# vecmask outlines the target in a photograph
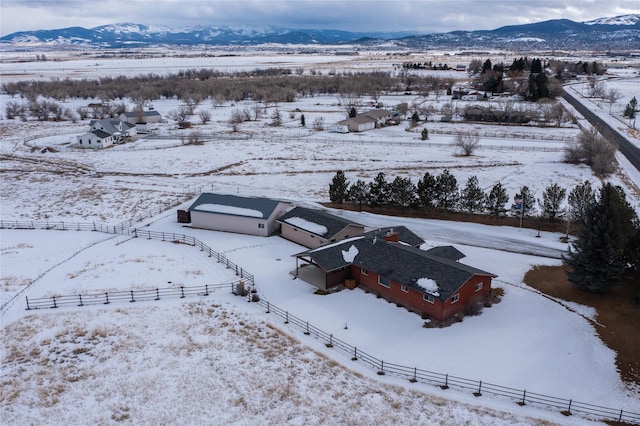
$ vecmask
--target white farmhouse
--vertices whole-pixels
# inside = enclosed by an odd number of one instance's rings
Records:
[[[90,124],[91,128],[88,132],[82,135],[77,138],[78,144],[81,148],[102,149],[120,142],[125,138],[133,136],[137,134],[135,125],[130,124],[117,119],[103,119],[101,120],[92,120]]]

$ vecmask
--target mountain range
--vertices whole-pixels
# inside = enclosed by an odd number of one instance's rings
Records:
[[[128,48],[158,46],[197,46],[201,45],[222,46],[253,46],[266,44],[301,45],[350,45],[367,47],[384,46],[427,49],[440,48],[468,50],[492,48],[526,50],[552,49],[557,50],[571,50],[584,49],[606,51],[632,50],[640,48],[640,14],[632,14],[581,22],[564,19],[551,20],[529,24],[506,26],[491,30],[465,31],[455,31],[444,33],[418,34],[406,32],[355,32],[335,30],[303,29],[292,29],[268,27],[260,29],[202,26],[176,29],[165,26],[152,26],[129,23],[106,25],[88,29],[80,27],[18,32],[1,37],[0,44],[5,48],[25,49],[36,47]]]

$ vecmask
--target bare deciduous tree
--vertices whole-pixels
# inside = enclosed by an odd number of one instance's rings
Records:
[[[475,150],[479,145],[480,139],[479,133],[474,131],[470,131],[466,132],[460,131],[456,135],[452,143],[452,145],[460,151],[463,156],[468,156],[472,155]]]
[[[205,109],[201,109],[198,113],[198,115],[203,125],[208,123],[211,119],[211,115],[210,111]]]

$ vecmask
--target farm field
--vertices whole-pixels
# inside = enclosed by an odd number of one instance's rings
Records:
[[[181,130],[171,121],[153,126],[155,136],[98,151],[73,150],[70,142],[88,129],[88,119],[77,123],[1,120],[0,139],[1,174],[0,211],[2,220],[116,224],[157,209],[165,210],[134,225],[143,229],[194,236],[253,274],[260,297],[383,360],[535,392],[640,413],[640,389],[621,380],[615,366],[615,354],[600,341],[592,324],[598,320],[593,309],[544,296],[523,284],[524,273],[535,265],[560,265],[558,254],[567,249],[558,234],[525,229],[384,216],[347,211],[333,211],[370,227],[406,225],[426,241],[425,248],[452,244],[468,256],[461,262],[495,273],[494,287],[504,288],[504,300],[476,316],[444,329],[426,329],[418,316],[357,289],[323,296],[289,274],[302,247],[277,237],[263,238],[192,229],[176,222],[176,209],[188,207],[200,191],[278,198],[313,207],[329,200],[328,186],[337,169],[344,171],[349,180],[372,180],[378,172],[419,180],[427,170],[434,175],[448,168],[461,184],[475,174],[485,192],[500,181],[511,197],[525,184],[540,198],[545,187],[555,182],[569,190],[586,179],[599,188],[601,180],[587,167],[562,163],[563,147],[579,133],[578,127],[540,128],[429,122],[408,131],[406,123],[356,134],[338,134],[300,126],[301,113],[309,124],[319,117],[332,124],[346,116],[335,96],[316,96],[271,106],[263,119],[242,123],[234,133],[226,122],[234,109],[252,106],[250,102],[199,105],[212,113],[212,122]],[[519,407],[513,401],[482,397],[384,376],[288,326],[255,305],[222,290],[205,297],[26,312],[25,296],[36,298],[60,294],[91,293],[169,286],[213,284],[235,280],[234,274],[187,245],[85,231],[1,230],[2,358],[1,413],[7,424],[40,423],[45,416],[72,424],[126,421],[138,424],[202,423],[247,424],[406,424],[596,424],[590,420],[532,406]],[[298,66],[321,69],[392,69],[393,63],[386,58],[300,57],[260,55],[217,64],[222,67]],[[100,69],[105,75],[138,72],[139,62],[93,60],[50,62],[45,69],[27,69],[37,63],[3,64],[4,75],[74,76],[77,70]],[[640,177],[621,160],[622,168],[608,180],[624,188],[632,204],[640,211]],[[480,148],[470,158],[457,155],[450,143],[458,129],[475,129],[481,136]],[[387,94],[379,100],[386,106],[422,101],[439,105],[444,99],[418,99],[417,95]],[[199,61],[177,64],[154,59],[143,64],[159,71],[208,65]],[[163,116],[181,105],[176,99],[163,99],[152,103]],[[208,136],[203,144],[183,146],[182,142],[193,130]],[[282,127],[269,126],[269,114],[278,107],[285,118]],[[420,140],[421,126],[429,128],[430,140]],[[66,100],[72,110],[88,101]]]

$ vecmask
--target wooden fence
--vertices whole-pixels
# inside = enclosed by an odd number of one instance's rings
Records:
[[[93,231],[121,235],[151,239],[194,246],[229,269],[233,269],[236,275],[240,277],[247,285],[254,285],[254,276],[238,265],[231,261],[225,256],[217,252],[195,237],[182,234],[133,228],[128,228],[123,225],[110,225],[93,222],[89,223],[77,222],[66,222],[62,221],[58,222],[16,221],[8,221],[0,220],[0,229],[36,229],[59,230]]]
[[[253,300],[266,309],[266,313],[272,313],[282,318],[285,324],[291,324],[302,330],[304,334],[312,336],[324,342],[326,347],[339,349],[351,357],[351,361],[361,361],[376,370],[378,375],[384,375],[389,374],[406,379],[413,383],[419,382],[438,386],[443,389],[454,388],[465,391],[470,391],[477,397],[488,394],[509,399],[522,406],[529,404],[548,409],[557,410],[567,416],[576,414],[595,419],[640,424],[640,414],[622,409],[616,409],[528,391],[495,384],[422,369],[414,366],[405,366],[388,362],[373,356],[342,340],[275,306],[263,299]]]
[[[185,286],[117,291],[89,294],[60,295],[40,298],[30,298],[26,297],[26,310],[45,309],[53,309],[65,306],[82,306],[123,302],[149,301],[152,300],[158,301],[164,298],[184,298],[190,296],[208,296],[218,289],[228,289],[234,293],[240,295],[245,295],[245,288],[243,280],[238,280],[230,283],[210,284],[198,286]]]

